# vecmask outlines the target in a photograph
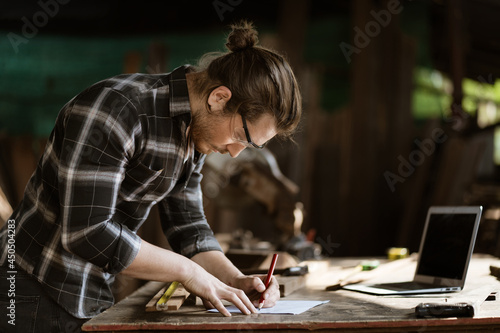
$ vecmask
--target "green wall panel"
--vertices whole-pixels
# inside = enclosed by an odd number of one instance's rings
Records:
[[[29,134],[42,137],[48,136],[53,126],[54,121],[61,107],[70,99],[88,86],[100,80],[123,72],[125,55],[130,52],[140,53],[142,61],[140,71],[146,72],[149,46],[153,43],[162,43],[168,48],[168,56],[167,71],[186,63],[192,63],[205,52],[221,50],[225,42],[220,34],[200,34],[136,37],[127,38],[121,37],[92,38],[88,37],[36,36],[24,44],[19,44],[17,53],[7,37],[8,32],[0,32],[0,95],[0,132],[11,134]]]

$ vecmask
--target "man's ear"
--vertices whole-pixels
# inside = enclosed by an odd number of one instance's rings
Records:
[[[208,98],[208,103],[210,106],[211,110],[222,110],[225,105],[230,99],[232,95],[230,89],[225,86],[220,86],[216,88],[210,93],[210,94]]]

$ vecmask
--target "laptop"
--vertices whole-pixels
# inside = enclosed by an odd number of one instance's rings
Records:
[[[413,281],[391,283],[369,284],[353,284],[344,286],[343,289],[379,295],[398,295],[454,292],[462,290],[464,286],[469,263],[473,250],[482,212],[482,206],[440,207],[434,206],[429,208],[420,245],[417,266]]]

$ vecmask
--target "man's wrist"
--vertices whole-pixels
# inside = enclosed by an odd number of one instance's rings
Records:
[[[202,269],[197,263],[191,260],[187,260],[187,264],[182,266],[178,267],[178,282],[184,284],[198,274],[200,273],[196,271],[201,268]]]

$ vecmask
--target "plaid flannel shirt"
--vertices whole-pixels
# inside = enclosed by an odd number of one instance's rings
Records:
[[[136,232],[147,217],[153,205],[158,204],[163,229],[173,250],[189,258],[202,251],[220,250],[203,212],[200,183],[202,176],[200,172],[206,156],[188,148],[186,132],[191,120],[191,114],[185,73],[190,68],[181,67],[166,75],[149,75],[143,74],[121,75],[99,82],[87,89],[67,103],[60,112],[44,153],[27,187],[22,202],[11,217],[15,222],[15,263],[39,280],[50,295],[69,312],[79,318],[88,318],[98,314],[113,304],[112,285],[115,275],[130,265],[140,249],[141,240]],[[5,265],[7,261],[7,230],[4,226],[0,234],[0,264]]]

